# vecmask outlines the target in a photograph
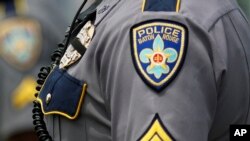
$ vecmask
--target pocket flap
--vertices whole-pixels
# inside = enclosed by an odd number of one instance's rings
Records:
[[[86,92],[87,86],[87,84],[71,76],[64,70],[59,69],[57,66],[50,74],[46,80],[45,84],[44,84],[42,89],[37,98],[41,105],[43,113],[46,115],[55,114],[61,115],[70,119],[76,119],[80,111],[83,100]]]

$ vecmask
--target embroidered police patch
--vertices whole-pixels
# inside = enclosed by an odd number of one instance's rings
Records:
[[[175,77],[183,62],[185,56],[185,52],[187,47],[186,43],[187,41],[187,28],[183,25],[179,23],[174,22],[165,20],[155,20],[153,21],[149,21],[138,24],[132,27],[131,32],[131,39],[132,55],[134,62],[136,68],[141,77],[149,86],[158,91],[162,90]]]

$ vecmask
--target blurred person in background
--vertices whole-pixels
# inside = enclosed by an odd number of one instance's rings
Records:
[[[238,2],[242,9],[244,11],[248,18],[249,21],[250,17],[250,0],[238,0]]]
[[[49,56],[55,48],[57,43],[63,38],[65,29],[72,19],[69,17],[72,17],[78,4],[77,0],[75,0],[70,8],[66,10],[72,11],[72,15],[63,9],[65,7],[71,2],[56,0],[0,0],[0,76],[1,77],[0,86],[0,141],[36,141],[37,139],[33,130],[32,119],[32,101],[34,100],[34,96],[36,84],[36,79],[37,73],[41,67],[49,61]]]

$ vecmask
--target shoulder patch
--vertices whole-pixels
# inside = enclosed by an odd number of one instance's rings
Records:
[[[161,120],[159,115],[157,114],[156,114],[146,131],[144,133],[137,141],[174,141],[173,137],[172,137],[168,131],[164,126],[163,122]]]
[[[11,18],[3,20],[0,24],[0,57],[1,57],[8,63],[15,68],[19,70],[24,71],[29,69],[34,66],[39,57],[40,56],[42,47],[41,46],[41,28],[39,22],[33,19],[28,18],[24,17],[14,17],[16,18]]]
[[[163,20],[153,20],[147,21],[136,25],[131,28],[130,36],[131,36],[132,57],[134,62],[134,64],[138,73],[145,82],[148,85],[155,90],[160,91],[166,87],[174,78],[177,74],[182,65],[185,57],[185,53],[187,48],[188,32],[187,28],[182,24],[171,21]]]

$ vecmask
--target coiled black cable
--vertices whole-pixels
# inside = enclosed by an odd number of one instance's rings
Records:
[[[67,44],[61,43],[58,44],[58,49],[54,51],[51,57],[52,64],[51,62],[50,66],[44,67],[41,68],[39,73],[37,82],[38,86],[36,87],[37,93],[35,93],[35,97],[37,98],[40,91],[45,81],[52,69],[53,68],[60,63],[60,61],[62,57],[65,52],[70,40],[72,33],[73,30],[78,17],[81,11],[87,2],[87,0],[84,0],[84,1],[78,10],[74,18],[70,27],[70,31],[65,35],[66,41],[65,39],[66,43]],[[44,120],[44,116],[41,109],[41,104],[36,100],[34,101],[33,102],[34,106],[32,111],[33,115],[32,117],[33,119],[33,124],[35,128],[34,128],[39,140],[40,141],[53,141],[51,136],[50,136],[45,123]]]
[[[47,130],[45,123],[43,119],[43,114],[42,112],[40,103],[36,100],[33,102],[34,106],[33,111],[32,109],[33,114],[32,119],[33,117],[33,123],[35,127],[35,131],[37,135],[39,140],[42,141],[52,141],[52,139]],[[41,90],[42,86],[44,83],[51,70],[51,68],[49,67],[42,67],[40,70],[39,75],[38,73],[38,78],[37,82],[38,86],[37,85],[36,89],[38,92]],[[35,97],[38,97],[38,93],[37,94],[36,92]]]
[[[43,118],[44,115],[43,114],[41,111],[41,106],[39,102],[37,101],[35,101],[33,102],[34,106],[32,113],[33,111],[33,123],[35,126],[35,131],[38,137],[39,141],[52,141],[52,139],[48,132],[44,121]]]

